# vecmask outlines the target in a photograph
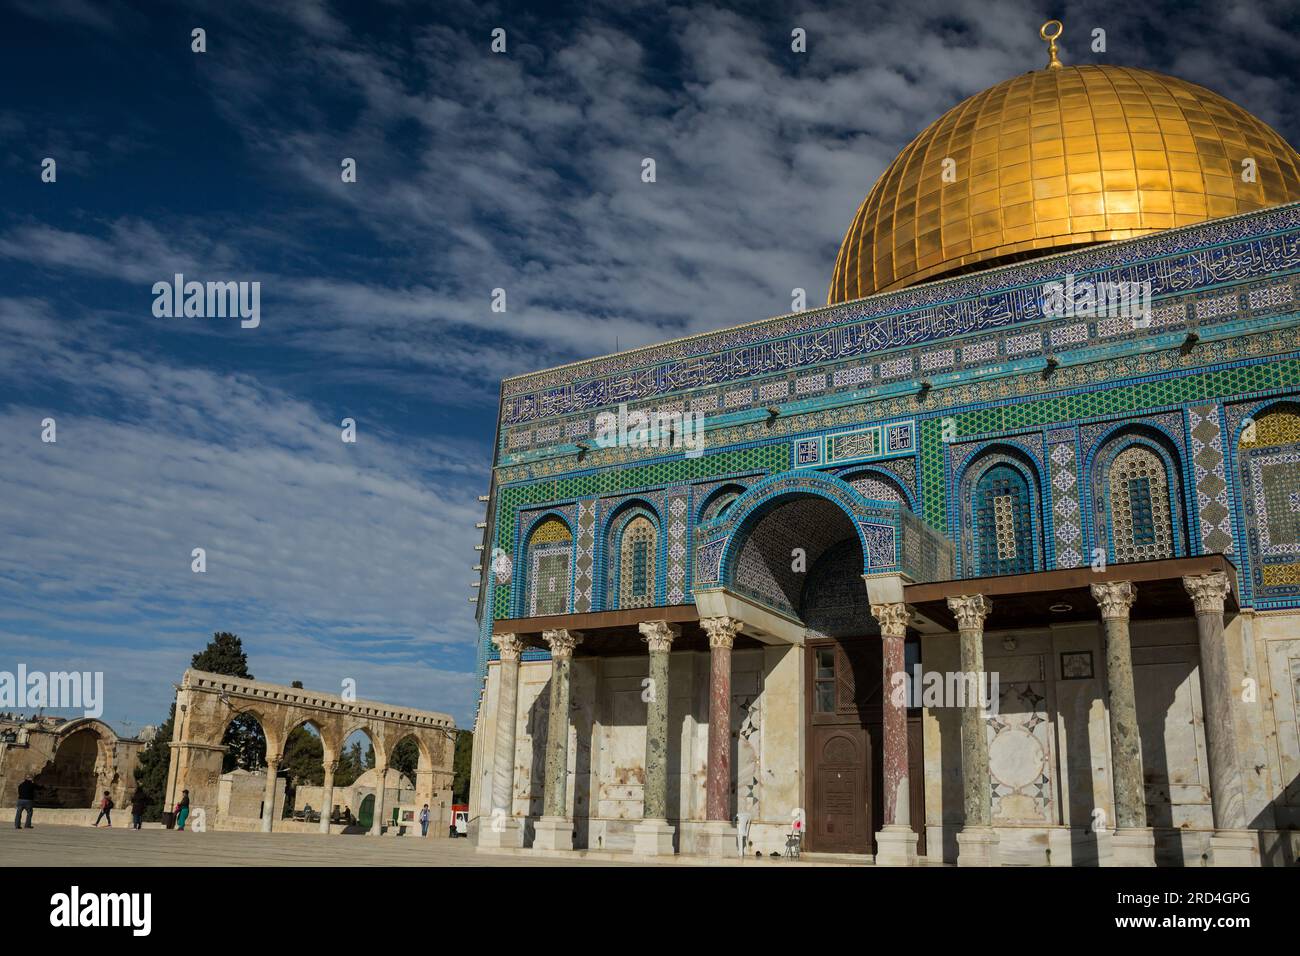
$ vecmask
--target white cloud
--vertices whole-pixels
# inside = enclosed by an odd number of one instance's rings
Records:
[[[91,387],[95,401],[84,411],[16,402],[0,412],[7,455],[0,457],[0,536],[7,542],[0,559],[0,649],[10,656],[34,649],[21,635],[33,628],[74,639],[82,657],[149,656],[154,638],[167,640],[174,679],[181,646],[192,654],[213,630],[233,630],[242,635],[254,661],[275,661],[292,645],[313,661],[312,675],[364,668],[395,702],[434,709],[437,688],[458,687],[462,705],[470,697],[468,668],[429,663],[439,643],[471,648],[475,629],[466,604],[481,508],[469,486],[464,458],[429,442],[368,429],[363,416],[356,445],[342,443],[338,424],[301,401],[241,375],[225,375],[112,350],[93,340],[73,343],[41,303],[0,301],[0,340],[10,373],[28,375],[28,384],[61,390],[63,402]],[[393,697],[415,687],[407,672],[419,672],[429,685],[417,699]],[[41,442],[41,420],[52,413],[57,423],[57,443]],[[191,572],[191,550],[206,549],[207,573]]]

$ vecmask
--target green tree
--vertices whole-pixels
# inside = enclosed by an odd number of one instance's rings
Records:
[[[241,714],[232,718],[224,734],[222,743],[227,748],[223,758],[222,773],[228,773],[237,769],[256,771],[266,766],[266,740],[262,729],[256,717],[246,714]]]
[[[170,744],[174,729],[175,705],[173,701],[167,720],[158,728],[154,738],[141,750],[134,774],[137,787],[143,790],[149,800],[144,816],[147,821],[155,822],[161,819],[170,759]]]
[[[420,755],[418,745],[413,737],[408,736],[404,738],[395,746],[389,762],[390,767],[397,770],[414,782],[416,778]]]
[[[453,764],[453,783],[452,788],[453,802],[460,804],[467,803],[469,798],[472,757],[473,735],[471,731],[463,731],[456,736]]]
[[[335,775],[335,787],[349,787],[367,768],[360,741],[354,741],[351,746],[345,749],[339,758],[338,765]]]
[[[154,739],[142,749],[134,774],[137,786],[143,789],[149,800],[145,815],[146,819],[153,821],[159,820],[164,809],[165,791],[170,761],[170,743],[173,737],[176,705],[172,703],[167,720],[159,727]],[[252,679],[240,639],[236,635],[226,632],[217,632],[205,648],[193,656],[190,667],[209,672]],[[260,765],[264,764],[265,740],[254,718],[236,718],[247,723],[237,731],[235,743],[240,754],[247,754],[247,759],[254,759],[258,756],[255,738],[260,739]]]
[[[248,679],[254,679],[248,668],[247,657],[239,637],[229,632],[216,632],[205,649],[193,657],[191,667],[203,671]]]

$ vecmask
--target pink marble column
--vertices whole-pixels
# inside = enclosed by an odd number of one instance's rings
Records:
[[[710,647],[710,674],[708,760],[706,791],[706,821],[730,823],[731,751],[730,717],[731,701],[731,652],[742,622],[731,618],[702,618],[701,624],[708,635]]]
[[[883,701],[883,825],[876,835],[877,851],[875,862],[880,865],[908,866],[916,863],[918,835],[912,828],[910,821],[909,749],[905,685],[898,676],[905,673],[905,638],[910,616],[907,606],[902,603],[872,605],[871,612],[879,623],[882,637]]]
[[[909,614],[905,604],[872,605],[871,612],[880,625],[882,642],[883,686],[883,773],[884,825],[910,824],[909,765],[909,752],[907,726],[907,701],[902,686],[896,689],[895,675],[905,673],[904,643]]]

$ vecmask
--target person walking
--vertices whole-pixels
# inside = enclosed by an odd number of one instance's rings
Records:
[[[177,825],[177,829],[183,831],[185,828],[185,823],[188,818],[190,810],[190,803],[188,789],[182,790],[182,799],[178,805]]]
[[[422,837],[427,837],[430,816],[429,805],[425,803],[419,815],[419,820],[421,827],[421,833]]]
[[[149,800],[142,788],[137,787],[131,799],[132,828],[139,831],[142,827],[143,815],[148,806]]]
[[[25,810],[26,818],[25,828],[32,829],[32,816],[34,805],[36,789],[31,777],[27,774],[19,785],[17,790],[16,811],[14,821],[15,829],[23,828],[19,823]]]
[[[98,827],[100,819],[107,819],[107,827],[112,828],[111,817],[111,811],[114,807],[114,803],[110,796],[109,791],[104,791],[100,804],[100,812],[93,826]]]

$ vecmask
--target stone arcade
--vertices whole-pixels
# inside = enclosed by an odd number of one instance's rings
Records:
[[[165,806],[175,806],[183,790],[189,789],[192,808],[203,808],[209,829],[240,828],[245,816],[260,820],[260,830],[270,832],[279,820],[276,811],[265,812],[266,807],[278,808],[277,776],[288,736],[295,728],[310,724],[319,735],[323,746],[324,773],[319,831],[328,834],[337,762],[347,739],[358,729],[366,732],[375,753],[375,776],[387,773],[394,748],[406,737],[414,738],[420,752],[415,784],[415,802],[431,805],[431,831],[436,835],[446,834],[450,818],[452,770],[455,732],[450,716],[361,700],[350,700],[321,692],[205,672],[187,669],[178,689]],[[229,820],[231,800],[220,801],[225,732],[234,717],[245,713],[256,717],[266,739],[265,785],[258,811]],[[371,835],[382,834],[387,786],[376,786]]]
[[[975,95],[934,122],[886,169],[854,217],[834,267],[828,306],[505,380],[479,601],[484,686],[477,717],[471,799],[472,828],[480,849],[547,854],[581,848],[644,854],[737,854],[737,826],[748,826],[746,854],[782,852],[795,820],[806,820],[805,851],[859,854],[880,864],[1294,865],[1300,842],[1300,156],[1266,125],[1216,93],[1171,77],[1119,66],[1065,66],[1052,62]],[[589,447],[596,416],[620,407],[705,414],[704,455],[641,446]],[[915,707],[889,691],[895,673],[997,674],[997,707],[970,700]],[[1070,281],[1150,292],[1149,313],[1044,308],[1045,288]],[[1255,160],[1257,180],[1238,176],[1243,157]],[[956,159],[956,181],[944,181],[943,159]]]

